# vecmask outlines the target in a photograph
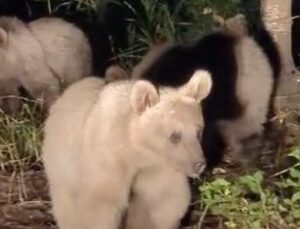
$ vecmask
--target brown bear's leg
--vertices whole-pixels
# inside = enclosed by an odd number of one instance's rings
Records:
[[[32,97],[36,99],[44,106],[46,110],[51,106],[60,94],[60,89],[61,91],[59,80],[54,76],[53,76],[51,72],[46,69],[41,69],[35,73],[31,75],[26,75],[20,76],[20,79],[19,79],[24,87]]]
[[[53,183],[50,187],[51,198],[53,203],[53,213],[60,229],[115,229],[119,228],[120,221],[124,210],[126,209],[128,201],[129,186],[127,177],[122,176],[123,182],[120,178],[122,177],[117,174],[114,174],[110,171],[102,171],[103,177],[101,173],[97,173],[92,176],[85,174],[83,177],[84,181],[80,183],[71,189],[67,182]]]
[[[78,219],[74,213],[76,209],[74,202],[74,198],[67,191],[67,189],[65,185],[61,185],[54,188],[52,187],[54,186],[50,186],[50,191],[53,208],[53,213],[54,215],[59,228],[64,229],[76,229],[78,224],[77,221]]]
[[[133,198],[129,205],[127,224],[126,229],[139,229],[141,228],[146,229],[175,229],[179,228],[181,218],[183,217],[188,207],[190,200],[190,192],[188,182],[186,177],[171,167],[165,167],[143,170],[138,176],[133,188]]]
[[[21,107],[21,100],[18,89],[20,86],[20,84],[16,79],[12,78],[13,79],[8,79],[0,80],[0,109],[1,109],[6,113],[14,117],[16,117]]]

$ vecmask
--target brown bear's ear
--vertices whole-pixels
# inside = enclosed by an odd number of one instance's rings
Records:
[[[6,45],[8,41],[8,35],[6,31],[2,28],[0,26],[0,46],[6,46]]]
[[[205,98],[207,97],[211,90],[212,86],[212,81],[210,73],[204,70],[197,70],[186,84],[180,88],[180,91],[183,95],[194,98],[197,102],[199,102]]]
[[[125,69],[118,65],[112,65],[108,67],[105,72],[105,79],[109,82],[125,79],[129,79],[130,78],[129,75]]]
[[[158,92],[154,86],[154,85],[149,82],[142,80],[138,80],[133,86],[130,98],[130,102],[132,107],[134,111],[140,113],[146,110],[147,107],[150,107],[154,105],[158,102],[159,98]]]

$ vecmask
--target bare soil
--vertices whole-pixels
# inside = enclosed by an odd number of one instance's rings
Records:
[[[0,229],[56,229],[54,221],[51,212],[50,203],[48,195],[47,182],[43,171],[29,171],[18,175],[10,174],[0,174]]]

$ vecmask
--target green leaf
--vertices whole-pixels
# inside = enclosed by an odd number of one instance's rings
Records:
[[[299,182],[296,182],[289,178],[287,180],[286,178],[286,183],[287,187],[298,187],[299,186]]]
[[[283,203],[289,206],[293,206],[291,205],[293,204],[291,199],[285,199],[284,198]]]
[[[289,171],[290,175],[292,178],[296,178],[300,179],[300,170],[295,168],[290,168]]]
[[[252,229],[252,228],[255,229],[261,229],[262,228],[261,225],[261,221],[259,220],[257,220],[253,222],[251,228]]]
[[[255,174],[251,176],[251,175],[244,176],[239,178],[239,183],[250,189],[253,193],[260,194],[261,194],[260,191],[261,189],[260,184],[261,184],[263,180],[263,176],[262,172],[256,172]]]
[[[282,212],[288,212],[289,210],[281,204],[279,204],[278,207],[279,211]]]
[[[262,171],[258,171],[254,174],[253,178],[254,177],[257,182],[257,183],[261,184],[263,181],[263,172]]]
[[[300,192],[296,192],[298,193],[294,193],[291,200],[292,200],[293,203],[295,203],[295,202],[300,200]]]
[[[300,149],[296,148],[298,149],[293,150],[292,152],[288,154],[289,157],[293,157],[294,158],[298,160],[296,161],[300,161]]]
[[[211,183],[213,186],[220,186],[227,187],[232,185],[230,182],[222,178],[219,178],[215,180]]]
[[[292,212],[293,217],[297,219],[300,219],[300,209],[294,209]]]
[[[228,228],[233,229],[238,228],[238,226],[235,222],[229,221],[228,221],[224,223]]]

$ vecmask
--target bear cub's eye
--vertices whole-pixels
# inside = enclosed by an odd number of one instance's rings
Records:
[[[179,132],[173,132],[170,136],[170,141],[175,144],[177,144],[181,141],[182,137],[181,133]]]

